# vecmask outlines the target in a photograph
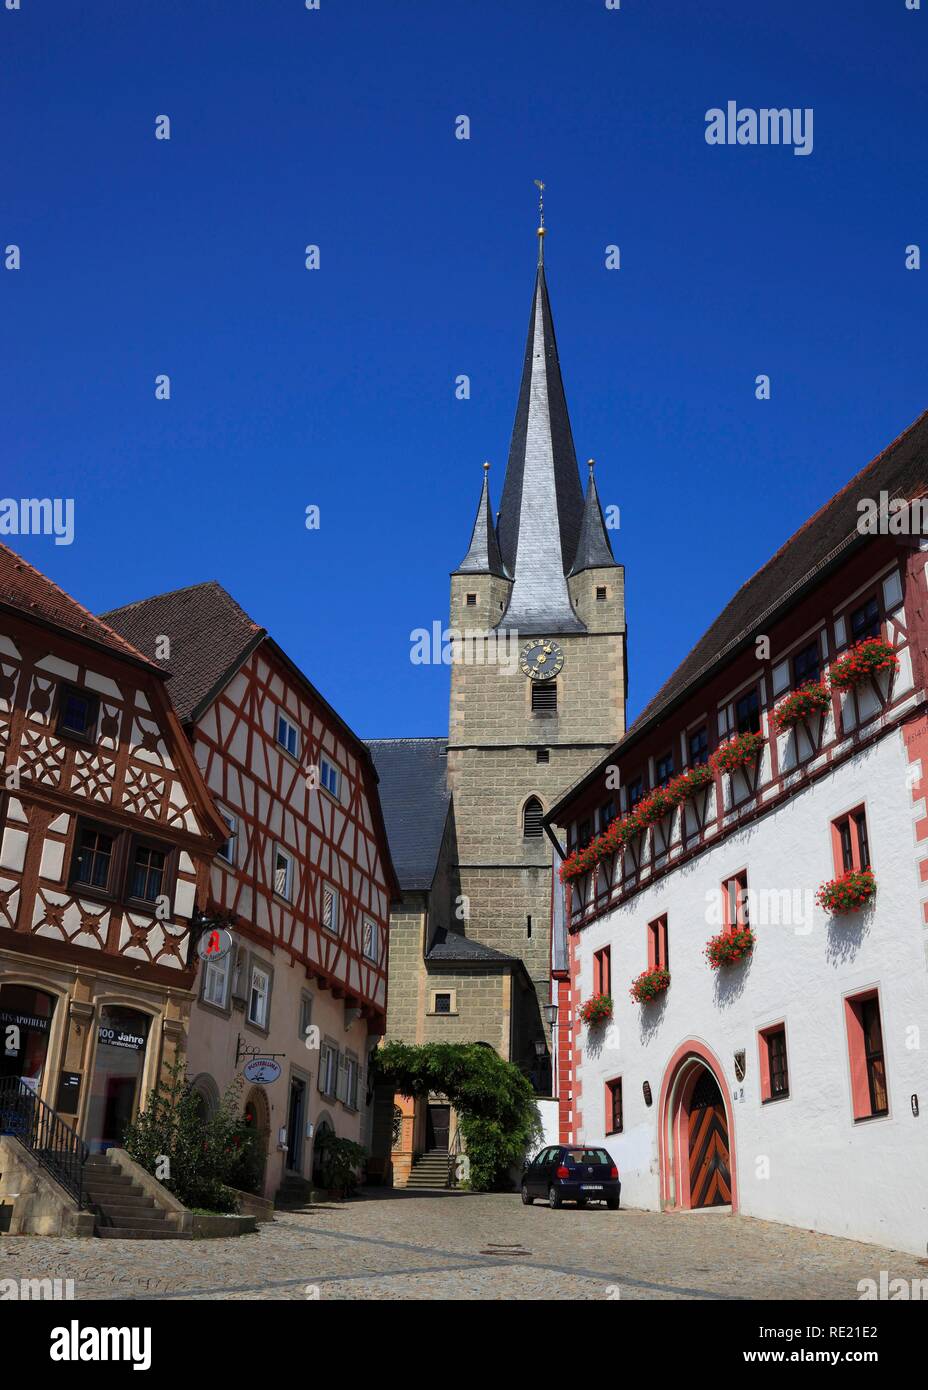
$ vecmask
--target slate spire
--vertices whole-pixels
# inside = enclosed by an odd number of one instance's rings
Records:
[[[612,567],[616,565],[598,497],[593,470],[594,462],[591,458],[589,465],[589,480],[576,555],[569,574],[574,575],[591,568]]]
[[[561,373],[544,268],[539,255],[522,376],[497,529],[501,560],[514,582],[507,611],[500,624],[529,633],[585,631],[571,604],[566,578],[577,554],[584,504]]]
[[[483,480],[481,494],[469,547],[467,553],[458,568],[458,573],[487,573],[502,577],[508,577],[501,557],[490,503],[488,477],[490,465],[486,461],[483,466]]]

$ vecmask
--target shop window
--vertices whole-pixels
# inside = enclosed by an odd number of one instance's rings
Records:
[[[54,996],[23,985],[5,984],[0,987],[0,1078],[16,1077],[35,1093],[40,1093],[56,1000]]]
[[[148,1016],[130,1008],[119,1006],[104,1006],[100,1012],[85,1138],[92,1152],[99,1153],[122,1144],[127,1126],[134,1117],[138,1103],[150,1022]]]

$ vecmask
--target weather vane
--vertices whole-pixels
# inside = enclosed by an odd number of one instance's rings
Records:
[[[539,191],[539,226],[537,231],[539,252],[538,255],[538,263],[540,267],[543,263],[543,240],[546,233],[544,221],[543,195],[545,187],[545,183],[535,178],[534,182]]]

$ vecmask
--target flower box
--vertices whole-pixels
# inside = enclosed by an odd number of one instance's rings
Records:
[[[790,730],[805,719],[818,715],[823,715],[829,708],[831,697],[826,684],[822,681],[812,681],[793,691],[778,704],[774,712],[774,718],[778,731],[783,732]]]
[[[822,884],[816,895],[816,903],[833,916],[857,911],[873,899],[876,893],[876,884],[873,871],[869,868],[861,870],[851,870],[834,880]]]
[[[633,1000],[642,1004],[649,1002],[666,991],[670,983],[670,973],[664,968],[650,968],[637,977],[633,982],[629,992]]]
[[[842,691],[849,690],[885,671],[895,671],[898,667],[898,659],[891,646],[880,638],[867,638],[850,649],[830,666],[829,679],[832,688]]]
[[[718,771],[732,773],[747,766],[756,760],[766,740],[762,733],[745,732],[735,736],[719,747],[710,760],[713,768]]]
[[[673,779],[665,789],[667,795],[677,805],[681,804],[694,795],[713,781],[714,775],[712,768],[707,764],[701,764],[693,767]]]
[[[669,795],[669,787],[657,787],[640,800],[635,809],[635,816],[640,827],[644,828],[657,822],[673,812],[678,803]]]
[[[755,944],[755,937],[750,927],[742,927],[733,932],[725,931],[710,939],[705,948],[705,954],[712,969],[718,969],[722,966],[736,963],[751,952]]]
[[[613,1014],[613,1001],[610,995],[600,994],[592,997],[581,1006],[579,1013],[581,1020],[590,1027],[611,1019]]]

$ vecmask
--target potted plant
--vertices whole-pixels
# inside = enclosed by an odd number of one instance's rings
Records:
[[[756,760],[766,740],[762,733],[747,731],[732,737],[719,747],[711,757],[711,765],[716,771],[731,773],[744,768]]]
[[[726,930],[711,938],[705,948],[705,954],[712,969],[718,969],[722,966],[736,963],[752,951],[756,939],[750,927],[744,926],[732,932]]]
[[[641,1004],[647,1003],[666,991],[670,983],[670,974],[665,968],[655,968],[646,969],[633,982],[629,991],[632,999]]]
[[[666,787],[666,793],[673,800],[674,804],[681,804],[712,782],[714,775],[712,768],[707,764],[698,764],[677,776]]]
[[[612,1018],[613,1012],[613,1001],[610,995],[601,993],[593,996],[582,1005],[579,1011],[580,1018],[586,1025],[591,1027]]]
[[[849,871],[835,879],[822,884],[816,895],[816,903],[831,915],[843,915],[858,910],[872,900],[876,892],[876,884],[873,870],[869,868]]]
[[[644,828],[662,819],[673,811],[677,803],[669,793],[669,786],[655,788],[640,800],[636,807],[635,816],[639,826]]]
[[[885,671],[895,671],[898,667],[898,658],[890,645],[880,638],[872,637],[859,642],[832,664],[829,670],[829,680],[832,688],[842,691],[847,691]]]
[[[829,706],[831,697],[827,686],[823,681],[811,681],[788,694],[776,707],[774,713],[774,721],[779,732],[786,732],[807,718],[825,713]]]

